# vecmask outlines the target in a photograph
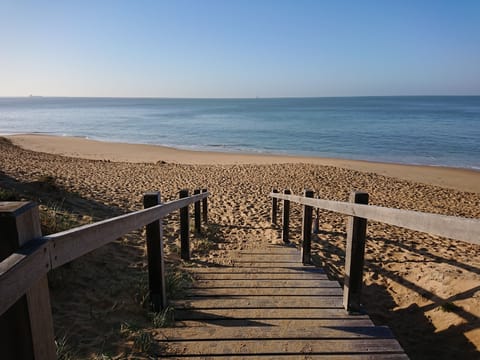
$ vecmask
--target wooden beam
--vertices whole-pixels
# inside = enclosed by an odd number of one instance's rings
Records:
[[[367,221],[366,219],[357,217],[350,217],[347,226],[347,238],[345,264],[344,293],[343,303],[344,307],[347,311],[357,312],[361,311],[361,296],[363,281],[363,271]],[[350,199],[351,202],[359,204],[368,204],[369,194],[364,192],[352,192]]]
[[[180,229],[181,251],[181,258],[184,260],[190,260],[190,256],[189,233],[189,215],[188,204],[180,209]],[[179,193],[180,198],[188,198],[189,193],[187,189],[182,189]]]
[[[154,311],[159,312],[167,307],[167,300],[165,282],[164,250],[163,247],[163,229],[161,219],[160,219],[146,225],[146,236],[147,248],[148,266],[149,284],[150,300]],[[143,199],[144,207],[147,208],[161,204],[161,196],[159,192],[150,192],[145,194]]]
[[[46,272],[50,266],[50,260],[48,256],[48,249],[42,240],[38,240],[41,236],[40,221],[38,207],[33,203],[27,202],[1,204],[0,209],[0,233],[2,233],[1,244],[0,260],[11,260],[10,255],[29,243],[33,246],[35,255],[30,258],[35,261],[21,261],[15,264],[14,271],[9,271],[2,277],[7,285],[15,276],[7,276],[33,271],[28,265],[41,263],[45,269],[38,272],[42,275],[27,276],[28,282],[21,281],[21,285],[25,295],[20,297],[9,309],[0,316],[0,337],[2,341],[2,359],[56,359],[56,352],[54,338],[53,325]],[[17,298],[19,288],[10,286],[10,290],[17,290],[15,294],[10,293],[5,295],[11,302],[13,294]],[[24,287],[28,284],[28,288]]]
[[[305,265],[311,264],[311,245],[312,223],[312,206],[304,205],[303,213],[302,232],[302,263]],[[308,198],[313,198],[314,192],[311,190],[304,190],[304,196]]]
[[[201,205],[200,200],[194,203],[194,223],[195,233],[197,234],[201,234]],[[194,195],[200,194],[201,192],[201,190],[200,189],[196,189],[195,191],[194,189]]]
[[[102,246],[119,238],[127,233],[142,227],[198,200],[209,196],[209,192],[165,203],[155,206],[95,223],[74,228],[66,231],[42,237],[44,241],[52,241],[51,252],[52,269],[56,268]]]
[[[288,198],[284,198],[283,207],[283,214],[282,218],[283,218],[282,239],[285,244],[286,244],[290,243],[289,239],[289,235],[290,213],[290,201]],[[283,193],[284,195],[288,195],[292,193],[289,189],[285,189]]]
[[[347,215],[360,217],[393,225],[413,230],[463,241],[475,244],[480,245],[480,219],[474,219],[419,212],[417,211],[395,209],[377,206],[356,204],[345,202],[317,199],[312,199],[299,196],[271,193],[270,196],[275,197],[279,199],[292,201],[297,203],[340,213]]]
[[[50,269],[49,243],[39,241],[38,243],[27,247],[23,247],[0,263],[0,314],[2,314],[10,308],[16,301],[22,297],[31,286],[45,276]]]
[[[272,203],[271,220],[271,224],[276,226],[277,222],[278,202],[278,200],[276,197],[272,197]],[[278,192],[278,190],[277,189],[273,189],[272,192],[273,193],[277,194]]]
[[[208,223],[208,199],[206,196],[202,201],[202,215],[204,224],[207,225]],[[207,193],[208,191],[205,187],[203,190],[202,188],[202,193]]]

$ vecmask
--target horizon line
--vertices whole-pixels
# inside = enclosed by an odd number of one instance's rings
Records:
[[[273,99],[304,99],[327,98],[358,98],[391,97],[479,97],[480,94],[457,94],[453,95],[449,94],[442,94],[430,95],[426,94],[420,95],[407,95],[403,94],[397,95],[348,95],[326,96],[273,96],[263,97],[259,96],[251,97],[170,97],[166,96],[162,97],[152,96],[74,96],[52,95],[34,95],[29,95],[5,96],[0,96],[0,98],[7,99],[17,99],[30,98],[34,99],[49,98],[89,99],[154,99],[177,100],[250,100]]]

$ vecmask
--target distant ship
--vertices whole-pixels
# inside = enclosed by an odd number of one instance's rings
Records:
[[[29,97],[30,98],[43,98],[43,96],[34,95],[30,94]]]

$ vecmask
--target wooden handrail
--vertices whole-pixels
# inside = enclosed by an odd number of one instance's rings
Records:
[[[407,210],[396,209],[370,205],[363,205],[346,202],[318,199],[307,198],[302,196],[281,194],[272,192],[269,196],[279,199],[285,200],[312,207],[381,222],[396,226],[463,241],[478,245],[480,244],[480,219],[475,219],[451,216]]]
[[[200,194],[165,203],[91,224],[85,225],[34,240],[35,244],[22,248],[5,259],[0,264],[0,314],[2,314],[23,295],[32,284],[47,272],[117,239],[125,234],[162,218],[170,213],[206,198],[211,194],[207,191]]]

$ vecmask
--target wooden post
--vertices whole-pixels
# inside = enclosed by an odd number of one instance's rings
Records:
[[[201,205],[200,200],[194,203],[194,215],[195,231],[197,234],[201,234]],[[194,195],[197,195],[201,193],[201,191],[200,189],[196,189],[195,191],[194,189]]]
[[[202,200],[202,209],[203,221],[206,226],[208,222],[208,200],[209,199],[205,198],[203,199]],[[205,187],[203,190],[202,188],[202,193],[206,193],[207,191],[207,189]]]
[[[283,207],[283,224],[282,237],[283,241],[286,245],[290,243],[289,238],[289,227],[290,205],[290,201],[288,200],[284,200]],[[285,189],[283,193],[286,195],[292,194],[291,193],[290,189]]]
[[[146,225],[147,256],[148,258],[148,270],[149,282],[150,300],[154,311],[158,312],[166,308],[167,304],[167,300],[165,284],[164,249],[163,248],[163,233],[162,218]],[[143,200],[144,208],[152,207],[161,204],[161,196],[159,192],[150,192],[145,194]]]
[[[47,276],[45,275],[35,284],[8,310],[0,316],[0,337],[2,345],[1,352],[2,359],[56,359],[56,351]],[[27,243],[41,237],[40,219],[37,205],[32,202],[6,202],[0,204],[0,261],[2,261]],[[49,262],[44,265],[50,269]]]
[[[276,225],[277,223],[278,203],[278,199],[274,197],[272,199],[272,206],[271,219],[271,223],[272,225]],[[273,194],[274,193],[278,193],[278,190],[276,189],[272,189]]]
[[[319,229],[319,210],[320,209],[316,208],[316,212],[315,219],[313,227],[313,232],[314,234],[318,234],[320,230]]]
[[[348,222],[345,266],[344,295],[343,303],[346,310],[356,312],[361,311],[361,296],[363,277],[363,270],[365,246],[367,222],[364,218],[350,216]],[[349,201],[360,204],[368,204],[369,194],[364,192],[352,192]]]
[[[181,259],[186,260],[190,260],[189,236],[189,211],[188,205],[180,209],[180,226],[181,248]],[[185,198],[189,196],[189,191],[186,189],[182,189],[179,194],[180,198]]]
[[[312,222],[312,218],[313,208],[310,206],[304,205],[303,213],[303,217],[302,238],[303,239],[302,246],[302,262],[304,265],[311,264],[311,244]],[[311,190],[304,190],[304,196],[309,198],[313,198],[314,192]]]

